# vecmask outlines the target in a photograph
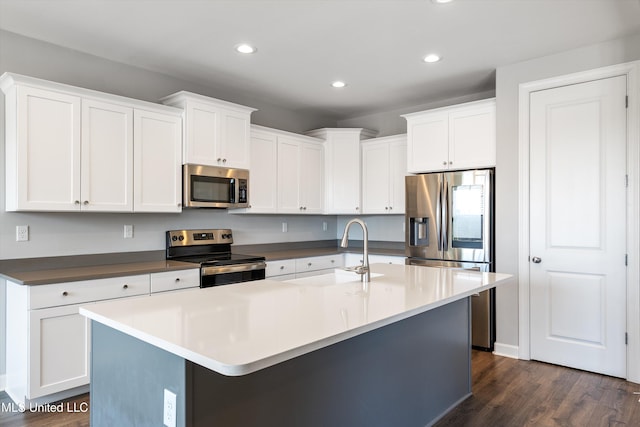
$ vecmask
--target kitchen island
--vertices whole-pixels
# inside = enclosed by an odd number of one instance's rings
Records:
[[[316,426],[429,425],[471,394],[470,371],[470,296],[509,281],[510,275],[373,263],[370,283],[364,285],[354,273],[343,272],[283,282],[264,280],[83,306],[80,312],[92,319],[91,425],[163,425],[163,416],[176,417],[176,426]],[[176,398],[165,410],[165,393]]]

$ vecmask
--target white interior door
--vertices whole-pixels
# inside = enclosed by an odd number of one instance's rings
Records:
[[[625,263],[626,241],[626,76],[621,76],[534,92],[530,98],[530,333],[532,359],[620,377],[626,377],[625,325],[626,321],[626,270]]]

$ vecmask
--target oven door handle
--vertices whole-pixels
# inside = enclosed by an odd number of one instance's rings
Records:
[[[242,264],[230,265],[214,266],[202,267],[201,272],[201,276],[208,276],[218,274],[249,271],[265,269],[266,267],[266,262],[262,261],[258,261],[260,262],[246,263]]]

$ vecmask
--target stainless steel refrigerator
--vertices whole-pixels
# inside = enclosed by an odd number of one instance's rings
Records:
[[[490,272],[494,271],[493,255],[493,205],[493,169],[460,171],[423,174],[406,177],[405,250],[408,264],[447,268],[471,269]],[[472,297],[472,344],[475,348],[492,351],[495,339],[495,291],[489,290]]]

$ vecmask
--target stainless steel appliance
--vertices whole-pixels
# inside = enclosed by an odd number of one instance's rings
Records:
[[[264,257],[258,256],[237,254],[230,251],[233,240],[232,230],[228,229],[200,229],[198,230],[175,230],[166,232],[166,259],[196,263],[200,265],[200,287],[208,287],[264,279],[266,264]]]
[[[475,170],[423,174],[406,177],[405,249],[407,264],[437,267],[471,269],[482,271],[494,271],[493,228],[493,169]],[[472,345],[476,348],[492,351],[495,339],[495,292],[492,290],[483,292],[472,298]]]
[[[184,164],[183,169],[183,206],[188,207],[213,208],[239,208],[248,207],[249,189],[249,170],[211,166]]]

